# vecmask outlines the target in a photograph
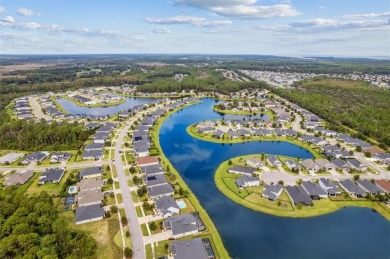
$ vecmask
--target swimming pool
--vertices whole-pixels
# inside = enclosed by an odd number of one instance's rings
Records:
[[[70,194],[76,193],[77,191],[77,187],[75,186],[70,186],[68,192]]]
[[[187,207],[185,202],[182,200],[177,200],[176,202],[180,209],[186,208]]]

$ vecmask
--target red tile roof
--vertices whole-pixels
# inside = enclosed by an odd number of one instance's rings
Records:
[[[390,193],[390,182],[385,180],[375,180],[375,182],[374,182],[378,187],[382,189],[386,192]]]

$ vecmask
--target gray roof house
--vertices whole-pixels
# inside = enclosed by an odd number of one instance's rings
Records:
[[[236,165],[228,169],[228,171],[229,173],[242,174],[250,176],[252,176],[254,172],[254,169],[251,167]]]
[[[314,162],[319,166],[320,170],[322,169],[328,171],[335,169],[335,165],[328,160],[326,159],[315,159]]]
[[[154,200],[159,198],[163,196],[169,196],[174,194],[174,190],[172,186],[169,184],[165,184],[161,185],[150,187],[147,188],[147,192],[150,198]]]
[[[334,159],[330,161],[335,165],[335,167],[338,169],[343,171],[347,171],[351,168],[350,167],[344,160],[338,159]]]
[[[362,163],[358,160],[354,158],[350,159],[347,159],[346,161],[350,166],[352,168],[359,171],[365,171],[367,170],[367,166],[366,165]]]
[[[282,165],[282,164],[278,157],[274,155],[268,155],[267,158],[266,158],[269,164],[274,167]]]
[[[102,208],[100,204],[93,204],[95,205],[91,205],[82,207],[78,207],[76,210],[75,221],[76,219],[76,224],[81,224],[95,221],[100,220],[104,218],[105,212],[103,208]]]
[[[148,176],[163,174],[165,173],[165,171],[161,165],[162,164],[152,164],[154,165],[149,165],[141,167],[140,168],[141,172],[147,175]]]
[[[31,170],[27,170],[27,171],[12,174],[8,175],[3,183],[4,186],[18,186],[23,184],[27,182],[34,174],[35,173]]]
[[[77,183],[77,187],[78,191],[96,190],[101,189],[103,185],[103,182],[101,178],[99,177],[96,177],[92,178],[84,179]]]
[[[302,187],[312,200],[319,200],[320,198],[324,198],[328,196],[328,193],[324,190],[323,190],[319,184],[314,183],[310,181],[303,181],[301,184]]]
[[[257,177],[255,177],[247,175],[243,175],[235,180],[236,185],[241,189],[242,188],[252,186],[259,186],[260,184],[260,179]]]
[[[220,130],[217,130],[213,133],[212,137],[220,139],[224,134],[224,132]]]
[[[361,187],[364,191],[373,195],[377,194],[379,192],[381,194],[385,194],[385,192],[370,181],[363,179],[357,181],[357,185]]]
[[[291,170],[297,169],[298,168],[299,170],[300,166],[299,163],[294,160],[288,159],[283,163],[285,163],[287,167]]]
[[[319,184],[322,189],[329,194],[327,195],[330,196],[335,196],[341,194],[341,192],[335,183],[332,182],[326,179],[322,178],[319,179]]]
[[[284,132],[285,132],[287,136],[297,136],[297,132],[295,130],[289,129],[285,129]]]
[[[85,150],[83,156],[83,160],[90,160],[88,159],[98,160],[102,159],[104,155],[103,152],[103,150]]]
[[[145,183],[147,187],[151,187],[160,185],[167,184],[168,183],[166,179],[162,174],[157,174],[159,175],[152,175],[146,176],[146,175],[142,178],[144,183]]]
[[[77,203],[79,207],[91,205],[96,204],[101,204],[101,203],[103,199],[103,194],[101,190],[100,189],[97,189],[93,190],[84,190],[77,193],[76,198]]]
[[[264,188],[262,196],[268,199],[269,200],[274,201],[279,197],[283,190],[283,189],[282,185],[278,184],[274,185],[272,184],[270,185],[265,185]]]
[[[104,146],[104,144],[102,143],[93,143],[86,145],[84,148],[85,151],[92,150],[102,150]]]
[[[312,159],[306,159],[302,161],[301,164],[304,168],[310,172],[315,172],[321,169],[320,168]]]
[[[265,129],[260,129],[261,134],[264,136],[272,136],[272,131]]]
[[[41,151],[37,151],[39,152],[35,152],[24,157],[22,161],[21,160],[21,164],[25,164],[23,165],[30,164],[32,162],[41,162],[46,159],[49,155],[49,152]]]
[[[198,223],[198,222],[193,214],[187,214],[183,215],[180,215],[171,217],[165,220],[163,224],[165,230],[170,229],[172,230],[172,237],[174,238],[178,238],[182,237],[186,235],[194,234],[199,232]]]
[[[173,241],[170,245],[170,250],[172,254],[174,259],[208,259],[210,258],[205,247],[205,245],[202,239],[200,238],[196,238],[194,239],[175,241]]]
[[[79,176],[80,179],[85,179],[94,177],[98,177],[103,175],[103,168],[99,166],[94,166],[96,167],[92,167],[86,168],[80,171]]]
[[[26,154],[22,153],[9,153],[1,157],[0,158],[0,164],[4,164],[6,163],[10,164],[16,161],[20,158],[24,156]]]
[[[50,163],[51,161],[51,163],[66,162],[70,159],[71,155],[71,153],[67,152],[60,152],[58,153],[54,153],[51,157]]]
[[[175,200],[175,199],[169,196],[164,196],[159,199],[155,200],[155,204],[157,212],[163,214],[161,215],[165,218],[172,216],[174,214],[178,214],[180,211],[180,209]]]
[[[231,139],[235,139],[238,138],[238,134],[234,131],[233,130],[229,130],[228,132],[229,136]]]
[[[205,134],[214,132],[214,128],[212,127],[201,127],[203,128],[198,128],[197,132],[198,131],[200,133]]]
[[[349,194],[359,198],[365,197],[366,196],[366,192],[360,187],[354,183],[349,179],[347,179],[345,180],[339,181],[340,186]]]
[[[56,168],[49,168],[51,169],[47,169],[46,172],[42,173],[39,177],[38,185],[39,184],[52,183],[59,183],[63,176],[65,172],[64,169]]]
[[[242,136],[246,136],[247,137],[251,135],[249,130],[241,128],[242,129],[239,129],[237,130],[239,135]]]
[[[299,204],[306,206],[310,206],[312,205],[312,201],[308,194],[305,191],[301,186],[286,186],[285,188],[288,195],[292,201],[295,206]]]

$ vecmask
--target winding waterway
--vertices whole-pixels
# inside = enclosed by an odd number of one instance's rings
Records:
[[[285,142],[251,142],[236,144],[220,144],[202,141],[192,137],[185,131],[188,126],[199,121],[213,119],[222,119],[222,115],[213,111],[212,106],[216,102],[210,99],[203,99],[200,103],[181,110],[174,114],[164,122],[159,133],[161,146],[165,154],[192,190],[208,213],[216,226],[229,253],[234,258],[381,258],[390,258],[390,223],[378,214],[370,209],[350,207],[322,216],[301,219],[278,217],[251,210],[232,201],[219,191],[214,182],[214,174],[219,164],[233,157],[250,154],[265,153],[306,158],[313,157],[308,151],[295,145]]]
[[[76,115],[83,115],[100,116],[104,116],[106,115],[111,116],[119,112],[126,110],[135,106],[144,104],[149,103],[156,100],[155,98],[141,98],[127,97],[123,97],[125,100],[125,102],[118,105],[111,106],[105,107],[82,107],[77,105],[76,103],[63,98],[57,99],[57,101],[69,114]]]

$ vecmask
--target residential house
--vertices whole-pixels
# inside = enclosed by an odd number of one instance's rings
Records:
[[[171,242],[170,246],[170,250],[172,255],[174,259],[210,259],[209,252],[207,252],[211,249],[212,251],[211,245],[210,247],[209,242],[204,242],[204,239],[198,238],[193,239],[176,241]],[[208,243],[207,247],[204,246]]]
[[[285,165],[289,168],[288,169],[293,171],[300,168],[300,167],[299,163],[294,160],[288,159],[284,161]]]
[[[172,231],[172,237],[175,238],[179,238],[188,235],[195,234],[199,232],[198,224],[199,224],[194,215],[192,214],[184,214],[186,215],[181,215],[175,216],[168,218],[163,222],[163,226],[165,230],[171,229]]]
[[[228,169],[229,174],[230,173],[241,174],[245,175],[252,176],[254,172],[254,168],[245,166],[236,165]]]
[[[310,197],[313,200],[318,200],[322,198],[324,198],[328,196],[328,194],[324,189],[323,190],[319,184],[311,182],[312,181],[303,181],[301,184],[301,186]]]
[[[382,190],[387,193],[390,193],[390,181],[382,180],[375,180],[374,182],[376,186],[377,186]]]
[[[25,155],[24,153],[9,153],[5,155],[0,158],[0,164],[10,164],[16,161]]]
[[[272,185],[265,185],[264,188],[262,196],[268,199],[269,200],[274,201],[279,197],[283,190],[283,186],[280,184],[275,184],[277,185],[270,184]]]
[[[166,179],[162,174],[157,174],[159,175],[147,176],[148,175],[143,176],[143,182],[147,185],[145,186],[150,187],[166,184],[168,183]]]
[[[277,167],[282,165],[282,164],[278,157],[274,155],[268,155],[267,158],[266,157],[268,163],[273,167]]]
[[[160,198],[164,196],[169,196],[174,194],[174,190],[172,186],[169,184],[161,184],[163,185],[159,185],[147,188],[147,192],[150,198],[153,200]]]
[[[239,136],[251,137],[249,136],[251,135],[249,130],[241,128],[242,129],[238,129],[238,131],[237,129]]]
[[[330,161],[335,165],[335,168],[340,170],[344,172],[348,172],[350,170],[350,166],[343,160],[339,159],[334,159]]]
[[[95,189],[93,190],[85,190],[78,192],[75,199],[79,207],[92,205],[97,204],[101,204],[101,203],[103,199],[103,194],[101,190],[99,189]]]
[[[150,155],[149,150],[149,146],[147,145],[139,145],[135,147],[134,148],[134,153],[135,157],[146,157]]]
[[[100,204],[95,204],[93,205],[79,207],[76,209],[76,213],[75,218],[76,224],[81,224],[100,220],[104,218],[105,214],[105,212],[103,208]]]
[[[354,158],[350,159],[347,159],[346,161],[351,168],[356,170],[359,171],[365,171],[369,168],[364,164],[362,163],[358,160]]]
[[[101,190],[103,183],[102,179],[99,177],[93,177],[95,178],[90,178],[84,179],[77,183],[77,190],[80,191],[99,190]]]
[[[50,162],[53,163],[68,162],[71,156],[71,153],[67,152],[62,152],[58,153],[54,153],[51,157],[51,158]]]
[[[306,206],[311,206],[312,204],[312,200],[302,187],[303,186],[286,186],[285,189],[288,195],[295,206],[299,204]]]
[[[388,153],[375,153],[373,157],[378,161],[384,165],[390,165],[390,154]]]
[[[312,159],[306,159],[302,161],[301,164],[304,168],[310,172],[316,172],[321,169],[320,168]]]
[[[354,183],[349,179],[344,180],[340,181],[339,182],[340,186],[349,194],[354,196],[358,198],[361,198],[366,196],[366,192],[360,187]]]
[[[16,186],[16,187],[25,183],[34,175],[34,172],[32,170],[28,170],[26,171],[25,171],[18,173],[11,174],[6,176],[4,181],[3,184],[5,187],[12,186]]]
[[[103,150],[85,150],[83,156],[83,160],[89,160],[91,159],[96,161],[100,160],[104,157]]]
[[[265,137],[269,137],[272,136],[272,131],[265,129],[260,129],[261,134]]]
[[[296,131],[291,129],[285,129],[284,131],[287,136],[291,136],[296,137],[298,135]]]
[[[44,161],[49,155],[49,152],[42,151],[38,151],[28,155],[22,159],[21,164],[25,165],[29,164],[33,162],[40,163]]]
[[[158,213],[159,214],[161,214],[163,218],[171,217],[171,216],[175,214],[179,214],[180,210],[180,209],[176,202],[172,197],[168,196],[164,196],[159,199],[155,200],[155,204],[156,210]]]
[[[147,175],[148,176],[164,174],[165,172],[165,171],[161,165],[161,164],[157,163],[159,164],[155,164],[144,166],[143,166],[140,168],[141,172]]]
[[[245,163],[249,166],[253,167],[255,169],[259,169],[264,166],[265,166],[265,164],[261,159],[257,158],[249,158],[245,160]]]
[[[214,128],[212,127],[205,127],[203,128],[198,128],[197,132],[198,130],[198,134],[199,133],[203,134],[212,133],[214,132]]]
[[[97,177],[101,177],[102,176],[104,172],[102,167],[100,166],[94,166],[96,167],[91,167],[83,169],[79,172],[79,179],[85,179]]]
[[[38,184],[53,183],[59,183],[63,176],[65,172],[64,169],[58,168],[51,168],[49,169],[48,169],[43,173],[39,176]]]
[[[231,140],[232,139],[237,139],[238,138],[238,134],[234,131],[231,129],[228,131],[228,134]]]
[[[357,185],[363,189],[363,190],[372,195],[374,195],[378,193],[383,194],[385,194],[385,192],[373,183],[372,182],[365,179],[360,179],[362,180],[357,180]]]
[[[212,137],[219,139],[221,139],[223,137],[224,133],[224,132],[220,130],[216,130],[213,134]]]
[[[148,156],[146,157],[140,157],[136,159],[136,165],[141,167],[146,166],[153,165],[161,163],[160,162],[158,158],[154,156]]]
[[[330,160],[324,159],[314,159],[314,162],[318,165],[320,169],[318,170],[330,171],[335,169],[335,168],[334,164],[329,161]]]
[[[235,180],[236,185],[241,189],[246,187],[259,186],[260,184],[260,179],[257,177],[255,177],[247,175],[243,175]]]
[[[322,189],[326,192],[327,192],[328,196],[335,196],[341,194],[341,192],[335,183],[332,182],[326,179],[322,178],[319,179],[319,184]]]

